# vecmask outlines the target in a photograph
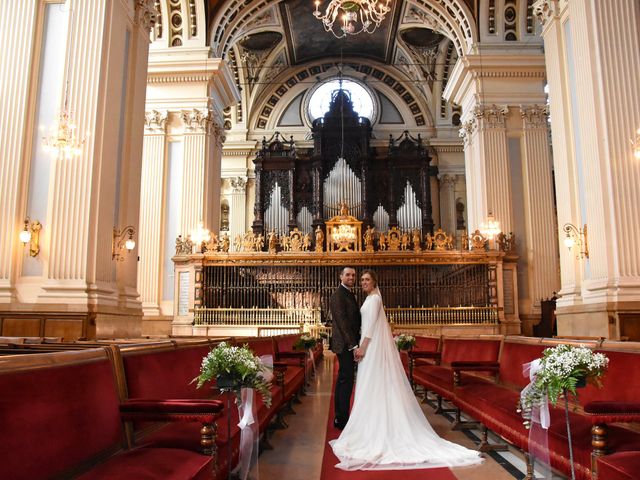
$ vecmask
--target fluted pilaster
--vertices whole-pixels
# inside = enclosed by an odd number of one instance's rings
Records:
[[[28,81],[33,43],[34,20],[37,6],[35,2],[0,2],[0,38],[2,46],[0,52],[0,93],[0,303],[9,302],[13,298],[14,260],[17,256],[16,249],[20,247],[17,237],[21,224],[22,214],[19,202],[19,190],[21,178],[21,162],[24,158],[23,143],[29,85]]]
[[[160,315],[161,290],[159,268],[163,256],[162,237],[159,233],[162,229],[162,208],[158,207],[162,203],[166,137],[165,134],[166,112],[153,111],[147,113],[145,117],[145,129],[141,183],[140,217],[139,226],[139,243],[140,261],[138,265],[138,288],[141,298],[143,309],[145,315]],[[173,238],[166,238],[165,242],[173,242]]]
[[[247,208],[246,195],[247,180],[243,177],[234,177],[229,180],[232,189],[230,197],[230,230],[229,234],[232,239],[238,234],[243,234],[246,230],[246,212]]]
[[[206,170],[205,162],[208,155],[206,154],[207,136],[211,134],[210,127],[210,121],[207,110],[195,110],[189,111],[183,111],[181,116],[185,125],[184,142],[184,163],[182,193],[182,206],[180,226],[180,231],[186,234],[196,227],[200,221],[206,222],[204,207],[205,196]],[[208,229],[215,230],[215,225],[204,225]]]
[[[90,219],[92,200],[91,187],[96,145],[96,135],[90,135],[84,143],[80,155],[67,160],[57,159],[52,163],[51,173],[53,197],[49,205],[51,243],[46,288],[51,296],[68,302],[68,296],[86,297],[87,265],[90,233],[94,231]],[[88,0],[74,3],[70,27],[71,37],[67,59],[70,64],[69,81],[69,109],[74,112],[78,132],[95,132],[99,106],[102,42],[104,35],[106,8],[101,0]]]

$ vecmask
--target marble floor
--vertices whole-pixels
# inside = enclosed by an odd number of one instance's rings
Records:
[[[259,457],[258,472],[260,480],[315,480],[320,478],[321,465],[325,443],[326,426],[331,395],[334,356],[328,351],[317,370],[317,375],[312,380],[306,396],[302,397],[302,403],[294,406],[297,415],[288,415],[286,419],[289,425],[288,429],[275,431],[270,439],[273,449],[264,451]],[[523,456],[519,451],[512,449],[506,452],[494,453],[487,457],[482,465],[471,468],[451,469],[458,480],[504,480],[523,479],[525,468]],[[451,419],[433,413],[433,407],[423,403],[423,410],[434,428],[442,437],[470,448],[475,448],[479,439],[480,431],[451,431]]]

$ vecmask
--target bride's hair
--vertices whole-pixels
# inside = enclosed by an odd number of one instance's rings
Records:
[[[361,277],[367,274],[370,276],[374,283],[374,286],[377,287],[378,285],[378,279],[377,275],[374,271],[369,269],[366,269],[362,272]]]

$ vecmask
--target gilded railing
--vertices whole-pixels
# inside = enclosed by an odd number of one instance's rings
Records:
[[[393,324],[407,326],[418,326],[465,325],[493,325],[499,323],[499,308],[495,306],[462,306],[458,307],[430,307],[408,308],[386,308],[385,310],[389,321]]]
[[[291,308],[287,309],[267,308],[202,308],[196,307],[194,311],[194,325],[201,326],[267,327],[271,328],[280,327],[298,328],[313,333],[322,331],[321,312],[320,308]],[[499,308],[494,306],[463,306],[461,307],[429,307],[389,308],[385,309],[389,321],[396,325],[421,327],[423,326],[462,325],[494,325],[499,323]]]
[[[265,327],[303,327],[313,325],[320,324],[320,308],[291,308],[287,309],[267,308],[202,308],[196,307],[194,310],[194,325],[199,326],[223,326],[248,327],[252,326]]]

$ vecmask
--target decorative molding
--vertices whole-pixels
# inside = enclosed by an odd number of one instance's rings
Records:
[[[216,146],[221,148],[226,140],[226,132],[223,126],[220,122],[215,121],[211,121],[211,133],[215,138],[216,142]]]
[[[158,17],[158,13],[155,7],[155,0],[136,0],[135,7],[134,23],[144,30],[149,32],[156,22]]]
[[[483,70],[481,71],[473,71],[471,74],[473,79],[488,78],[545,78],[547,73],[543,70],[512,71],[503,70],[489,71]]]
[[[423,27],[427,28],[435,32],[440,33],[448,37],[451,33],[444,29],[443,29],[439,22],[432,16],[419,9],[413,6],[408,8],[403,22],[414,22],[421,23]]]
[[[170,75],[160,74],[149,74],[147,78],[147,84],[163,84],[190,83],[207,82],[211,80],[211,73],[209,74],[174,74]]]
[[[443,186],[445,188],[449,188],[453,189],[456,181],[456,175],[443,174],[445,175],[439,175],[440,186],[442,190]]]
[[[233,177],[228,179],[232,189],[232,193],[237,194],[246,194],[247,179],[243,177]]]
[[[549,107],[546,105],[543,106],[539,105],[529,105],[531,106],[520,105],[520,112],[523,119],[525,128],[548,128]]]
[[[432,144],[432,148],[438,153],[458,153],[463,152],[463,148],[462,145],[439,146],[433,146]]]
[[[182,110],[180,113],[180,117],[185,125],[186,131],[188,132],[203,133],[211,133],[212,123],[210,113],[208,109],[203,110],[195,109],[190,110]]]
[[[150,110],[145,112],[145,133],[163,133],[166,131],[167,111]]]
[[[477,123],[476,119],[466,120],[468,121],[463,122],[461,127],[459,130],[459,137],[463,139],[464,147],[466,147],[470,143],[472,135],[476,131]]]

